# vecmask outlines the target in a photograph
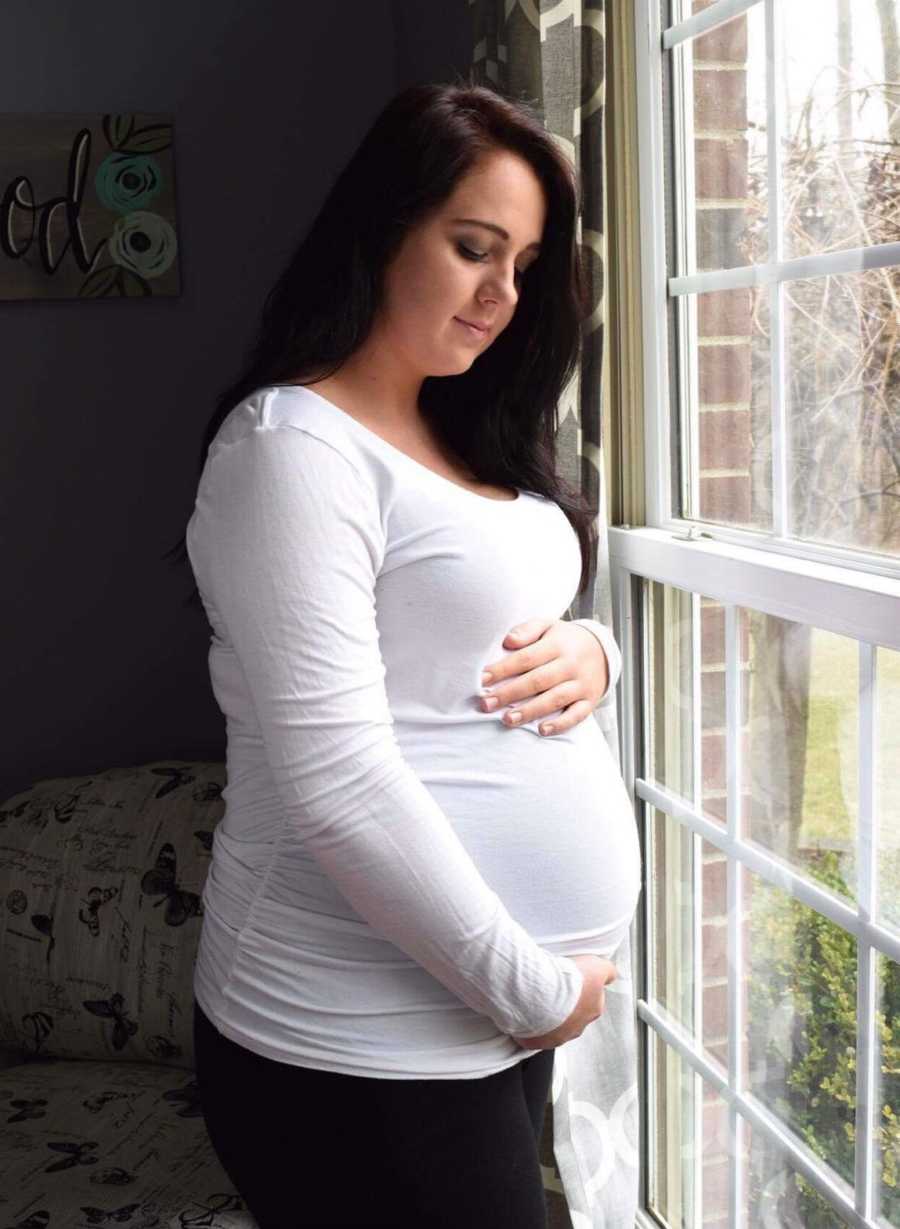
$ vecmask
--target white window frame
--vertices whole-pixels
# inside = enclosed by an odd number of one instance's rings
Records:
[[[649,884],[645,884],[635,954],[642,1093],[641,1196],[637,1225],[657,1229],[660,1222],[647,1210],[648,1121],[655,1108],[647,1042],[650,1030],[680,1054],[686,1069],[707,1080],[729,1106],[731,1156],[729,1199],[731,1224],[738,1225],[746,1201],[740,1168],[732,1162],[743,1152],[742,1122],[749,1119],[854,1227],[873,1229],[873,1142],[877,1111],[874,1034],[877,951],[900,963],[899,936],[874,921],[878,841],[873,812],[877,745],[876,645],[900,651],[900,559],[786,538],[786,491],[784,454],[783,332],[775,289],[781,280],[900,264],[900,243],[781,261],[778,139],[772,84],[783,45],[777,31],[781,0],[719,0],[692,17],[684,0],[676,0],[677,24],[661,30],[658,0],[633,0],[639,161],[646,527],[610,527],[608,535],[615,628],[624,659],[618,698],[623,775],[640,817],[645,871],[651,867],[649,809],[656,807],[693,833],[695,866],[699,864],[701,838],[727,854],[728,969],[742,968],[739,925],[742,867],[786,891],[855,936],[858,944],[857,1144],[854,1192],[833,1183],[812,1154],[796,1146],[777,1118],[742,1085],[744,1023],[737,979],[729,973],[729,1071],[724,1083],[695,1038],[650,995],[652,943]],[[747,607],[854,638],[859,643],[859,843],[857,904],[855,908],[743,838],[739,810],[741,793],[735,749],[739,747],[742,678],[737,664],[738,607]],[[667,277],[661,60],[669,48],[759,4],[765,9],[767,59],[775,68],[768,85],[769,197],[769,262],[758,266]],[[769,285],[772,328],[773,532],[760,532],[673,516],[670,486],[670,413],[679,409],[668,381],[667,302],[670,295],[754,285]],[[684,799],[646,779],[638,747],[648,747],[648,646],[640,631],[647,626],[645,609],[636,609],[642,577],[718,600],[725,612],[728,807],[724,828],[702,815],[698,797]],[[681,186],[692,176],[692,135],[672,119]],[[684,254],[691,237],[682,235],[677,245]],[[682,209],[681,225],[694,222]]]

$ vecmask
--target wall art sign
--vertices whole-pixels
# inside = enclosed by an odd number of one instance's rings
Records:
[[[111,114],[101,115],[0,113],[0,300],[178,296],[180,287],[174,175],[173,116],[153,114]]]

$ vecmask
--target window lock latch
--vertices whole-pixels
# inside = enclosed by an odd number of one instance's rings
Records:
[[[700,530],[696,524],[691,524],[686,533],[679,533],[673,532],[671,536],[679,540],[692,541],[702,538],[707,538],[712,539],[713,535],[705,531]]]

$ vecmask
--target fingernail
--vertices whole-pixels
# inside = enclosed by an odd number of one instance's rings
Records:
[[[508,710],[506,717],[510,724],[516,724],[522,720],[522,712],[515,710]]]
[[[484,709],[490,711],[496,708],[499,703],[498,697],[485,697],[483,700],[483,705]]]
[[[554,729],[553,723],[547,723],[540,726],[539,728],[541,735],[548,735],[552,733]]]
[[[487,685],[493,680],[493,676],[492,672],[488,671],[484,671],[482,674],[481,679],[483,685]]]

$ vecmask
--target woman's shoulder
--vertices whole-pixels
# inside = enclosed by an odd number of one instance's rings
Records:
[[[321,452],[321,445],[326,443],[332,451],[340,453],[349,464],[360,473],[370,468],[365,452],[360,449],[357,437],[349,431],[340,414],[335,415],[324,402],[301,385],[271,385],[261,387],[245,397],[230,410],[223,421],[211,446],[211,452],[219,447],[227,447],[260,431],[287,432],[313,441],[311,451]]]

